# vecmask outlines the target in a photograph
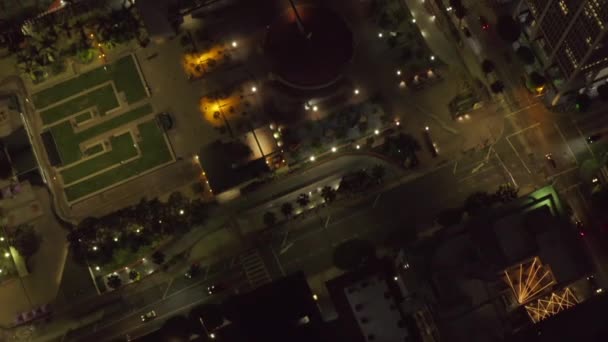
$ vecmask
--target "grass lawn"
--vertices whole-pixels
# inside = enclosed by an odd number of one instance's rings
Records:
[[[74,118],[75,122],[79,124],[88,120],[92,118],[92,116],[91,112],[85,112],[81,114],[80,114]]]
[[[118,107],[119,105],[115,95],[111,84],[106,85],[81,96],[80,96],[44,111],[40,112],[41,117],[44,125],[49,125],[84,110],[92,107],[96,107],[101,115],[105,115],[107,111]],[[84,113],[76,117],[78,122],[79,117],[88,113]],[[87,119],[90,118],[91,114],[89,112]]]
[[[32,98],[36,108],[44,108],[65,98],[76,94],[82,91],[113,79],[118,92],[124,92],[128,103],[133,103],[148,96],[138,72],[133,58],[130,54],[111,64],[106,66],[107,71],[102,67],[97,68],[81,75],[34,94]]]
[[[82,162],[60,172],[63,178],[64,184],[69,184],[96,172],[117,164],[124,160],[137,156],[137,150],[134,146],[134,143],[131,134],[127,132],[119,136],[115,136],[110,138],[112,149],[102,154]]]
[[[142,139],[139,143],[141,153],[141,157],[133,161],[115,168],[110,171],[101,174],[65,188],[65,190],[68,201],[73,201],[81,197],[142,173],[151,168],[163,164],[172,160],[172,156],[163,134],[156,124],[155,120],[150,120],[139,125],[138,128]]]
[[[149,103],[112,118],[78,133],[75,133],[70,123],[66,121],[51,127],[50,130],[52,134],[63,165],[68,165],[82,159],[82,152],[80,151],[79,144],[84,141],[95,137],[108,131],[126,124],[132,121],[147,115],[153,112],[152,106]]]

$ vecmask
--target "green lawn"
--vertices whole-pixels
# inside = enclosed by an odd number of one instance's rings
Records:
[[[44,125],[49,125],[91,107],[96,107],[101,115],[105,115],[106,112],[119,106],[118,100],[115,95],[111,83],[88,93],[68,101],[44,111],[40,112],[41,117]],[[84,113],[77,117],[77,119],[83,115]],[[91,114],[88,113],[89,119]]]
[[[152,106],[149,103],[124,113],[100,124],[91,127],[78,133],[75,133],[70,123],[66,121],[51,127],[50,130],[52,134],[63,165],[68,165],[82,159],[82,152],[80,151],[79,144],[84,141],[95,137],[108,131],[126,124],[132,121],[147,115],[153,112]]]
[[[133,161],[115,168],[112,170],[65,188],[65,190],[68,201],[73,201],[88,194],[99,190],[121,181],[137,175],[149,169],[167,162],[171,161],[172,157],[168,146],[164,138],[164,134],[157,126],[155,120],[151,120],[141,124],[138,127],[142,139],[139,143],[141,153],[141,157]]]
[[[33,95],[33,102],[37,108],[44,108],[65,98],[76,94],[82,91],[113,79],[118,92],[124,92],[128,103],[132,103],[144,98],[147,96],[143,83],[138,73],[133,57],[131,55],[124,57],[110,65],[106,66],[107,71],[102,67],[97,68],[81,75],[41,91]]]
[[[137,150],[134,146],[134,143],[131,134],[127,132],[119,136],[111,137],[110,141],[112,149],[104,153],[62,171],[61,174],[63,178],[64,184],[69,184],[96,172],[117,164],[124,160],[137,156]]]
[[[74,118],[75,122],[79,124],[88,120],[92,118],[92,116],[91,112],[85,112],[83,113],[78,115]]]

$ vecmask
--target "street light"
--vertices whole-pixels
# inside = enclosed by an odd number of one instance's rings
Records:
[[[431,61],[434,61],[435,60],[435,56],[433,55],[431,55],[430,58]]]
[[[399,77],[401,74],[401,70],[397,70],[396,73]]]
[[[331,150],[331,151],[335,153],[337,150],[337,148],[336,147],[332,147]]]
[[[378,38],[382,38],[383,37],[383,33],[381,32],[378,33]]]
[[[354,94],[357,95],[358,95],[360,91],[358,90],[360,89],[354,89]]]
[[[182,209],[179,210],[179,215],[184,215],[184,210]]]
[[[312,107],[313,111],[316,111],[314,112],[318,111],[318,105],[317,107],[316,105]]]
[[[380,135],[378,134],[380,133],[378,129],[376,129],[375,131],[374,129],[374,134],[376,135]]]
[[[360,145],[356,145],[356,149],[359,150],[360,149]]]
[[[231,45],[233,45],[231,46],[235,48],[239,45],[238,44],[236,41],[232,41]]]
[[[309,160],[312,162],[314,162],[316,158],[314,157],[316,156],[310,156]]]
[[[414,19],[416,18],[412,19],[412,23],[416,23],[416,19]]]
[[[257,89],[254,85],[251,89],[251,91],[255,93],[256,91],[257,93]]]

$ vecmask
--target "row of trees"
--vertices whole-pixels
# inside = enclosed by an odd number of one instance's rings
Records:
[[[480,191],[472,193],[465,201],[463,208],[448,208],[439,213],[437,219],[437,223],[445,227],[446,227],[460,223],[465,212],[469,215],[474,216],[480,215],[487,209],[499,203],[506,203],[517,199],[518,190],[510,184],[501,184],[494,193],[491,193]]]
[[[207,217],[207,209],[200,199],[191,201],[179,192],[174,192],[169,198],[167,202],[162,202],[157,199],[150,200],[142,199],[139,204],[119,210],[108,215],[99,218],[89,217],[80,222],[77,227],[73,227],[67,237],[73,257],[76,262],[93,264],[102,266],[112,261],[115,252],[126,249],[136,253],[141,247],[149,245],[164,238],[185,233],[193,226],[202,225]]]
[[[65,69],[65,57],[74,57],[81,63],[88,63],[93,60],[99,47],[93,45],[98,42],[106,49],[111,49],[118,44],[124,43],[136,39],[144,46],[146,41],[140,31],[141,25],[132,7],[126,1],[121,8],[105,12],[93,12],[74,17],[66,16],[62,18],[57,15],[47,15],[24,26],[26,34],[22,46],[13,46],[12,50],[16,53],[18,67],[22,72],[27,74],[36,82],[42,81],[50,72],[55,74],[61,72]]]

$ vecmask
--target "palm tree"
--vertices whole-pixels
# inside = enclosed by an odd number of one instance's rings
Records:
[[[266,212],[263,216],[263,220],[266,226],[269,228],[275,225],[277,221],[276,215],[272,212]]]
[[[289,202],[285,202],[281,207],[281,211],[286,218],[289,219],[293,214],[294,209],[292,204]]]
[[[305,208],[310,203],[310,199],[309,195],[305,193],[302,193],[298,195],[296,202],[303,208]]]
[[[321,195],[325,201],[326,203],[330,203],[334,201],[336,197],[336,192],[333,188],[329,186],[326,186],[322,188]]]

